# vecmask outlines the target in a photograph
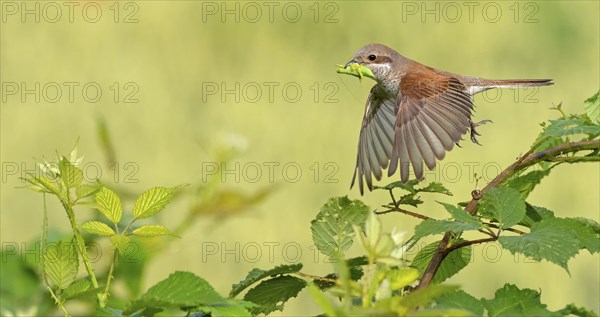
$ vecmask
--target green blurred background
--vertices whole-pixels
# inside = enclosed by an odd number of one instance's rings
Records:
[[[231,170],[217,188],[251,194],[276,187],[265,200],[226,218],[216,209],[195,220],[187,231],[151,262],[142,285],[144,289],[176,270],[189,270],[205,278],[223,295],[253,267],[267,268],[281,263],[301,261],[307,274],[327,274],[332,265],[313,255],[309,222],[328,197],[344,195],[362,199],[374,209],[389,200],[384,192],[373,192],[359,198],[358,189],[349,190],[364,103],[372,82],[335,74],[335,64],[346,63],[360,46],[373,42],[383,43],[426,65],[458,73],[490,78],[553,78],[557,85],[534,91],[503,90],[497,98],[494,92],[476,98],[476,119],[492,119],[495,123],[480,128],[482,147],[464,141],[426,179],[441,181],[456,195],[446,200],[454,203],[467,200],[475,186],[469,167],[488,180],[528,149],[539,132],[539,123],[559,114],[547,108],[561,103],[566,113],[583,113],[583,100],[595,93],[600,85],[600,9],[598,1],[484,2],[468,5],[464,3],[369,1],[317,3],[310,1],[270,4],[257,2],[143,1],[126,3],[98,2],[102,14],[95,23],[83,19],[94,20],[95,5],[83,13],[84,1],[74,8],[73,22],[69,22],[68,8],[58,1],[63,16],[54,24],[55,9],[40,1],[40,22],[30,15],[10,14],[14,8],[3,1],[1,32],[1,152],[2,170],[0,239],[3,243],[31,241],[39,236],[43,203],[39,195],[15,188],[24,169],[34,170],[34,161],[69,152],[79,137],[79,152],[85,154],[84,162],[101,168],[103,182],[138,194],[150,186],[173,186],[183,183],[202,185],[206,180],[206,168],[218,160],[219,150],[234,146],[238,152],[225,166]],[[474,249],[473,264],[449,280],[477,297],[489,297],[506,282],[542,291],[542,301],[556,310],[571,302],[599,311],[600,258],[584,252],[569,262],[570,275],[552,263],[529,263],[493,247]],[[559,167],[529,198],[530,203],[547,207],[563,217],[588,217],[599,221],[600,167],[596,164]],[[103,118],[114,145],[117,171],[108,169],[106,153],[98,138],[98,118]],[[280,315],[317,314],[319,310],[305,291]],[[181,222],[190,201],[183,199],[163,212],[161,221],[172,228]],[[417,221],[401,215],[386,215],[382,218],[389,231],[393,226],[410,233]],[[67,220],[57,201],[49,201],[50,227],[68,230]],[[87,102],[82,96],[82,86],[93,81],[103,90],[99,102]],[[10,94],[7,89],[16,87],[31,89],[40,82],[40,103],[32,95]],[[436,203],[428,200],[421,210],[436,218],[444,214]],[[50,102],[55,93],[49,82],[63,87],[59,102]],[[72,103],[65,82],[77,82]],[[238,83],[239,102],[234,94],[223,94],[223,88],[233,90]],[[88,219],[93,213],[82,208],[78,221]],[[207,245],[218,246],[217,254],[207,254]],[[221,16],[223,5],[237,12]],[[123,102],[130,93],[138,102]],[[220,90],[211,95],[206,89],[216,87]],[[96,174],[95,168],[88,169],[88,178]]]

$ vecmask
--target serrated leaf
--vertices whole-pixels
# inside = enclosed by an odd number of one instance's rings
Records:
[[[149,237],[163,236],[167,235],[176,236],[175,234],[165,227],[161,225],[144,225],[134,229],[132,233],[135,235]]]
[[[598,229],[599,224],[590,219],[580,218],[555,218],[554,222],[560,223],[560,226],[564,228],[563,230],[573,233],[577,238],[579,242],[579,249],[586,249],[592,254],[600,252],[600,232]]]
[[[70,242],[58,241],[60,242],[48,244],[45,248],[43,256],[45,275],[49,280],[53,286],[59,289],[66,289],[70,284],[74,282],[77,274],[79,264],[78,255],[75,244]]]
[[[464,247],[453,251],[445,257],[433,278],[433,283],[440,283],[459,272],[461,270],[468,265],[471,259],[471,247]],[[411,266],[416,268],[423,274],[439,244],[439,240],[426,246],[417,253],[412,261]],[[466,240],[458,239],[452,243],[460,243]]]
[[[416,207],[421,204],[424,203],[417,194],[407,194],[402,196],[397,201],[399,205],[407,205],[411,206]]]
[[[174,197],[175,193],[183,187],[181,186],[171,188],[155,187],[150,189],[140,195],[137,199],[133,208],[134,218],[138,219],[145,218],[149,217],[161,211],[165,206],[171,202]]]
[[[196,308],[202,312],[190,315],[191,316],[207,316],[208,313],[212,317],[238,317],[252,316],[248,309],[257,306],[252,303],[244,301],[238,300],[226,300],[229,305],[221,305],[209,306],[201,305]]]
[[[443,184],[437,182],[433,182],[422,188],[418,189],[415,190],[418,192],[441,193],[442,194],[450,196],[454,195],[447,189],[447,188],[443,186]]]
[[[546,305],[542,304],[540,300],[540,293],[530,289],[520,289],[514,285],[509,284],[505,284],[503,288],[496,290],[494,299],[483,299],[483,304],[487,311],[490,317],[503,316],[562,316],[558,313],[547,310]]]
[[[568,304],[562,309],[556,312],[558,313],[562,316],[566,316],[573,315],[583,317],[598,317],[598,313],[597,315],[594,311],[581,307],[579,307],[574,304]]]
[[[492,188],[485,193],[480,201],[479,206],[482,214],[490,215],[497,219],[503,229],[509,228],[518,223],[525,217],[525,203],[521,197],[520,193],[514,189],[505,187],[499,188]]]
[[[366,256],[361,256],[346,260],[346,267],[348,268],[350,275],[350,280],[354,281],[358,281],[364,274],[363,270],[361,266],[368,264],[368,260]],[[313,280],[313,284],[320,288],[321,290],[325,290],[334,286],[335,286],[335,283],[323,280]],[[339,278],[339,274],[335,273],[331,273],[324,276],[326,278],[330,279],[335,280]]]
[[[81,228],[90,233],[102,236],[110,236],[116,234],[114,230],[104,223],[97,221],[88,221],[81,225]]]
[[[269,270],[264,270],[256,268],[252,269],[247,275],[246,278],[238,283],[232,285],[232,288],[229,294],[229,297],[232,298],[236,296],[249,286],[265,278],[277,275],[299,272],[303,266],[302,264],[298,263],[299,264],[285,265],[281,265]]]
[[[132,314],[137,312],[141,315],[146,315],[145,310],[150,309],[154,310],[168,308],[192,308],[200,306],[211,307],[222,307],[238,305],[221,297],[208,282],[190,272],[177,271],[173,273],[167,278],[154,285],[143,295],[138,299],[133,301],[127,305],[124,311],[125,314]]]
[[[92,185],[88,184],[84,184],[77,186],[76,191],[76,195],[78,199],[84,198],[95,194],[102,188],[102,185],[98,183]]]
[[[580,248],[584,248],[588,250],[592,254],[600,252],[600,224],[592,219],[582,218],[566,218],[567,221],[574,222],[570,225],[572,225],[576,235],[580,242]]]
[[[402,316],[409,315],[410,312],[418,307],[427,305],[435,299],[444,294],[455,290],[459,287],[457,286],[433,284],[425,288],[418,289],[403,296],[396,296],[376,302],[376,307],[380,307],[396,311]]]
[[[61,179],[67,188],[72,188],[77,186],[82,183],[83,177],[83,173],[80,169],[75,166],[64,157],[60,160],[59,165],[60,175]]]
[[[251,308],[251,312],[255,315],[261,313],[268,314],[276,310],[283,310],[283,304],[292,297],[296,297],[299,292],[306,286],[306,282],[302,279],[287,275],[283,275],[263,281],[255,287],[249,290],[244,297],[244,300],[249,301],[258,305],[257,307]]]
[[[103,185],[100,191],[96,195],[95,201],[98,208],[100,212],[112,222],[116,224],[120,221],[122,214],[122,207],[120,199],[115,192],[108,188]]]
[[[427,219],[418,224],[415,228],[415,233],[413,239],[417,240],[429,235],[439,234],[444,233],[450,231],[456,233],[464,231],[473,230],[478,230],[481,226],[477,224],[465,223],[456,221],[446,220],[441,220]]]
[[[551,120],[550,119],[550,123],[543,132],[548,136],[555,137],[564,136],[576,134],[586,134],[592,136],[597,136],[600,132],[600,125],[594,124],[583,118],[577,117],[571,119]]]
[[[584,105],[586,113],[588,117],[591,121],[592,122],[596,124],[600,124],[600,89],[595,95],[585,100]]]
[[[102,287],[93,288],[91,283],[88,278],[83,278],[73,283],[63,291],[62,298],[67,299],[77,298],[88,295],[95,294]]]
[[[351,200],[346,197],[330,198],[327,203],[323,206],[317,216],[311,223],[311,228],[313,241],[318,250],[325,255],[331,257],[338,253],[343,252],[349,248],[353,242],[354,233],[353,224],[363,228],[369,212],[368,207],[358,200]]]
[[[416,185],[421,181],[414,179],[412,180],[407,181],[409,182],[404,183],[400,181],[393,182],[387,185],[382,187],[376,186],[374,186],[374,189],[379,189],[390,190],[396,188],[404,189],[405,190],[411,193],[416,193],[416,191],[414,187]]]
[[[461,290],[458,290],[453,292],[447,293],[442,295],[435,300],[436,304],[435,308],[448,309],[453,308],[465,310],[470,312],[474,315],[478,316],[482,316],[484,311],[483,303],[481,301]]]
[[[105,307],[97,307],[96,309],[95,316],[98,317],[123,317],[123,311],[121,310],[107,306]],[[146,317],[150,317],[153,315],[147,315],[149,316],[144,316]]]
[[[119,254],[123,255],[125,250],[127,246],[131,239],[127,236],[121,235],[114,235],[110,237],[110,239],[114,247],[118,250]]]
[[[519,253],[523,254],[537,261],[544,259],[559,265],[568,272],[567,262],[572,257],[579,252],[580,243],[575,234],[569,228],[569,224],[558,218],[550,218],[533,224],[531,227],[531,232],[520,236],[501,236],[498,240],[503,247],[509,250],[512,254]]]
[[[543,220],[549,218],[554,218],[554,213],[546,208],[532,205],[526,202],[526,214],[522,221],[518,224],[520,224],[527,227],[531,227],[535,223]]]
[[[400,269],[387,270],[385,276],[389,280],[390,284],[390,289],[393,291],[400,290],[414,282],[419,278],[420,274],[419,270],[412,268],[398,268]]]
[[[440,203],[451,215],[456,221],[467,224],[471,224],[475,226],[481,227],[482,223],[479,218],[476,217],[472,215],[465,210],[449,204],[444,203]]]
[[[550,174],[550,170],[537,170],[521,175],[516,175],[512,177],[506,182],[506,186],[512,188],[516,190],[521,194],[521,199],[525,200],[531,192],[541,181],[544,177]]]

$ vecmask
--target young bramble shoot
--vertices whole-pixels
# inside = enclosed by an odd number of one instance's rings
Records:
[[[357,63],[353,63],[346,67],[345,66],[340,64],[336,65],[338,68],[336,72],[341,74],[345,74],[354,76],[359,78],[361,81],[363,77],[367,77],[376,80],[375,76],[370,69],[367,68]]]

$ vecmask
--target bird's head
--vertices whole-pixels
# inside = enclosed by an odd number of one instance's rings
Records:
[[[353,59],[348,62],[345,66],[347,67],[356,63],[361,65],[370,69],[378,80],[385,78],[388,73],[392,68],[393,64],[400,56],[396,51],[382,44],[368,44],[359,49],[354,55]]]

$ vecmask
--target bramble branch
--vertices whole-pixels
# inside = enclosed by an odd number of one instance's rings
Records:
[[[472,199],[464,210],[474,215],[477,211],[477,205],[480,197],[491,188],[497,187],[519,171],[543,161],[554,162],[559,161],[558,165],[563,162],[569,162],[598,161],[599,159],[594,155],[595,159],[590,159],[590,156],[576,157],[565,157],[564,154],[575,153],[584,150],[600,151],[600,139],[577,142],[570,142],[535,153],[532,152],[539,146],[539,143],[535,145],[515,162],[504,170],[481,190],[476,197],[474,194]],[[459,244],[449,247],[448,245],[452,236],[452,232],[447,232],[439,244],[416,289],[420,289],[429,285],[445,257],[453,250],[470,244],[463,245]],[[481,243],[495,240],[498,237],[479,240],[474,243]]]

